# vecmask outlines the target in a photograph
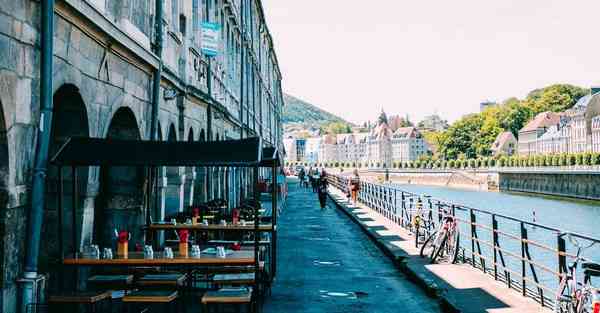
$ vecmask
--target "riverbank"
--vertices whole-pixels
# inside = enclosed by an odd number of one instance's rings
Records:
[[[471,173],[463,171],[442,171],[438,172],[389,172],[389,182],[394,184],[409,185],[416,185],[446,187],[479,191],[494,191],[498,190],[498,174],[488,173]],[[380,171],[364,171],[360,173],[363,178],[371,182],[384,182],[386,174]]]

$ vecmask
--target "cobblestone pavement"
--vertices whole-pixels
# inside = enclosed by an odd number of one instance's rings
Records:
[[[287,207],[282,213],[279,221],[278,254],[278,274],[272,289],[272,295],[265,300],[264,312],[271,313],[315,312],[339,313],[360,312],[440,312],[436,301],[428,297],[415,285],[402,276],[392,263],[347,216],[335,209],[333,203],[329,201],[327,209],[320,210],[316,194],[307,189],[300,188],[294,179],[290,179],[290,190]]]

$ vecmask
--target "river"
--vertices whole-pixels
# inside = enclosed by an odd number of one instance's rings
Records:
[[[600,202],[585,201],[543,196],[500,192],[492,192],[465,190],[444,187],[397,184],[395,188],[417,194],[426,195],[449,202],[513,217],[524,221],[533,222],[535,213],[535,222],[559,229],[564,232],[574,232],[600,239]],[[521,272],[521,256],[520,242],[508,236],[500,235],[499,241],[501,247],[509,252],[504,254],[507,267],[519,273]],[[530,239],[549,247],[557,248],[557,234],[539,227],[526,226],[528,235]],[[529,249],[533,260],[552,270],[557,270],[558,258],[556,254],[530,244]],[[520,236],[520,223],[506,219],[498,218],[498,229],[514,236]],[[544,285],[553,289],[556,285],[557,277],[540,267],[535,270],[537,276]],[[584,252],[585,257],[596,262],[600,262],[600,244],[596,244]],[[469,225],[462,223],[461,228],[461,246],[471,248]],[[491,218],[489,214],[475,213],[477,222],[491,227]],[[491,230],[483,228],[478,228],[478,238],[490,242],[491,238]],[[491,260],[493,256],[493,248],[481,243],[480,248],[483,254]],[[457,212],[458,217],[467,221],[470,217],[468,211]],[[567,250],[570,254],[575,252],[575,247],[567,241]],[[528,266],[526,275],[531,279],[533,274]],[[585,240],[580,240],[580,244],[589,244]],[[470,257],[470,252],[466,251],[467,257]],[[486,267],[491,268],[488,261]],[[546,292],[547,297],[551,296]]]

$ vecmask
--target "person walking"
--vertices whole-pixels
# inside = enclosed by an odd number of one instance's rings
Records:
[[[298,174],[298,177],[300,182],[300,186],[303,187],[304,187],[304,182],[306,174],[304,170],[304,168],[301,168]]]
[[[318,180],[318,187],[317,189],[318,193],[318,197],[321,208],[321,209],[325,209],[326,205],[328,184],[327,177],[325,170],[323,169]]]
[[[350,180],[350,187],[352,201],[356,206],[358,198],[358,193],[360,189],[360,179],[357,168],[356,170],[355,168],[353,175],[353,176]]]

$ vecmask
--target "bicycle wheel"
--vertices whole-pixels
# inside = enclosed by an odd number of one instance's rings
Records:
[[[456,261],[457,263],[460,244],[460,235],[459,233],[456,229],[453,233],[452,238],[449,238],[448,243],[449,249],[450,263],[455,265]]]
[[[420,257],[424,258],[425,256],[429,256],[431,252],[431,251],[434,247],[433,246],[437,232],[435,231],[429,235],[421,247],[420,252]]]
[[[445,232],[442,236],[441,240],[439,241],[439,245],[435,245],[430,257],[430,263],[435,263],[437,259],[441,256],[443,251],[446,247],[448,239],[448,235]]]

